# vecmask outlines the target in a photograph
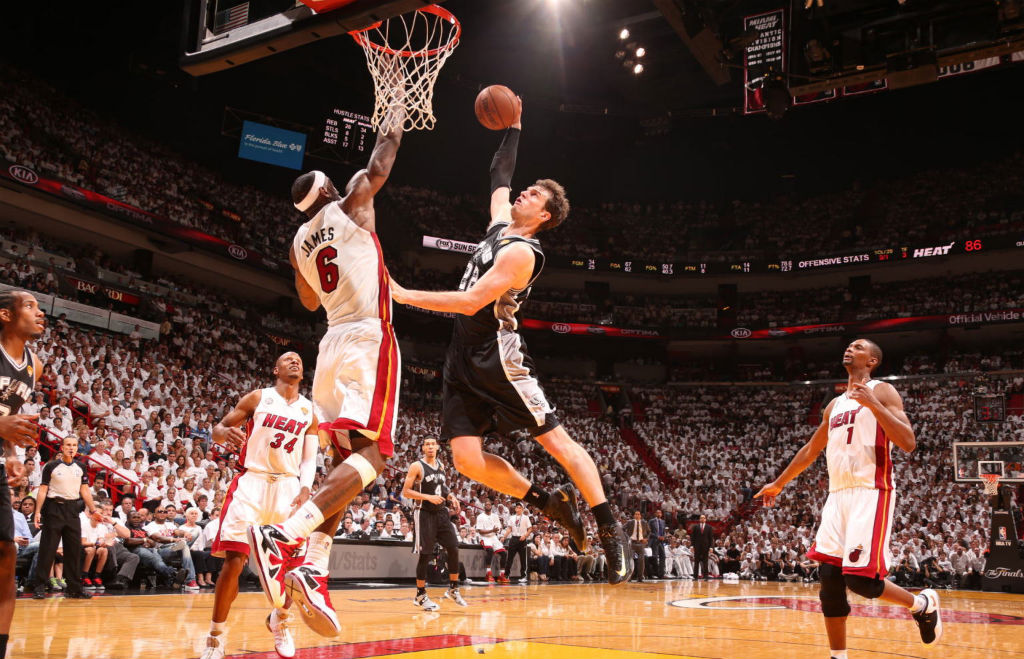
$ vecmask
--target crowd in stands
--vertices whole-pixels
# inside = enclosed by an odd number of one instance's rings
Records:
[[[193,591],[214,582],[218,564],[207,553],[227,487],[238,470],[235,456],[212,443],[212,427],[245,392],[270,384],[270,367],[281,350],[267,329],[308,340],[316,335],[316,326],[263,311],[255,324],[231,297],[182,280],[159,276],[151,280],[91,248],[64,244],[10,229],[2,237],[23,246],[0,260],[0,282],[111,306],[61,285],[61,270],[94,273],[101,269],[126,275],[140,292],[155,284],[173,293],[133,312],[161,323],[159,339],[97,331],[51,317],[45,334],[34,346],[44,364],[37,397],[23,411],[39,414],[43,443],[21,455],[30,469],[28,484],[15,493],[19,511],[32,516],[40,471],[54,440],[73,435],[90,470],[95,497],[106,505],[102,520],[82,520],[97,542],[86,577],[101,584],[105,558],[121,542],[153,576]],[[822,386],[659,388],[634,389],[625,414],[605,413],[607,402],[591,382],[547,380],[547,389],[568,432],[593,455],[613,502],[624,516],[661,509],[672,531],[666,564],[653,563],[655,575],[693,576],[686,524],[702,512],[727,526],[713,553],[713,574],[775,579],[814,578],[814,564],[804,559],[826,491],[821,461],[789,487],[774,510],[749,505],[756,488],[774,478],[815,426],[811,416],[831,395]],[[887,245],[1006,234],[1022,227],[1020,156],[957,172],[928,173],[818,198],[744,202],[609,203],[578,207],[549,250],[567,256],[631,256],[638,259],[677,260],[695,251],[794,254],[870,246],[880,235]],[[289,235],[269,228],[295,213],[285,195],[271,195],[230,182],[145,137],[133,135],[17,71],[0,66],[0,154],[22,164],[229,240],[245,234],[268,254],[285,254]],[[951,441],[982,436],[967,414],[973,376],[911,380],[900,386],[920,444],[909,456],[894,450],[901,500],[893,535],[899,580],[974,585],[989,517],[978,488],[952,483]],[[1024,307],[1022,275],[1018,272],[950,277],[943,281],[876,284],[860,296],[840,287],[797,295],[762,292],[740,296],[737,325],[754,327]],[[384,542],[410,540],[410,502],[400,496],[405,467],[417,458],[421,439],[438,431],[440,381],[436,365],[403,373],[403,401],[391,467],[349,507],[337,537]],[[708,298],[610,296],[599,301],[574,292],[537,289],[525,316],[630,326],[714,327],[718,303]],[[394,185],[382,191],[378,212],[400,216],[424,233],[474,241],[483,233],[482,198]],[[598,578],[602,565],[599,547],[576,553],[556,526],[537,518],[526,570],[542,580]],[[1024,367],[1024,350],[909,355],[897,372],[921,375]],[[487,449],[509,458],[529,479],[548,488],[564,482],[564,472],[527,434],[487,437]],[[475,544],[478,513],[490,502],[503,524],[514,509],[513,501],[461,477],[448,466],[451,484],[462,505],[457,517],[462,541]],[[460,275],[397,265],[392,270],[425,288],[451,288]],[[808,379],[836,377],[836,366],[792,359],[780,371]],[[778,364],[748,364],[735,379],[778,379]],[[703,367],[674,369],[672,379],[708,378]],[[991,380],[1009,393],[1024,390],[1020,376]],[[1011,416],[1005,436],[1024,440],[1023,419]],[[68,257],[69,267],[36,258],[34,250]],[[317,485],[332,463],[321,455]],[[240,220],[212,211],[211,206],[234,210]],[[648,454],[623,439],[633,432]],[[62,586],[58,569],[50,587]]]
[[[806,198],[784,196],[762,201],[714,201],[634,202],[619,200],[574,204],[573,217],[559,228],[558,239],[549,241],[549,252],[569,257],[597,257],[654,261],[684,261],[812,255],[849,250],[852,242],[860,249],[901,245],[931,245],[1017,233],[1024,224],[1022,153],[1002,160],[958,169],[915,173],[902,178],[852,185],[849,189]],[[233,182],[148,137],[130,132],[21,71],[0,62],[0,155],[50,176],[86,187],[189,227],[195,227],[231,241],[244,237],[245,246],[272,255],[285,253],[290,236],[275,230],[282,218],[296,215],[285,194],[271,194]],[[378,213],[398,217],[421,233],[475,242],[483,235],[486,198],[482,193],[452,193],[391,185],[380,193]]]

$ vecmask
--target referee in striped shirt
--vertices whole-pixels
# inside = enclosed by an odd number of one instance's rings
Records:
[[[45,595],[45,585],[55,557],[58,544],[63,538],[64,558],[64,574],[67,585],[66,598],[79,599],[90,599],[92,595],[83,590],[81,581],[82,553],[82,538],[80,516],[83,501],[91,516],[98,512],[92,498],[85,467],[75,460],[79,443],[75,436],[69,436],[62,441],[61,453],[44,466],[38,497],[39,504],[35,516],[35,525],[42,528],[38,553],[38,561],[33,598],[42,599]]]

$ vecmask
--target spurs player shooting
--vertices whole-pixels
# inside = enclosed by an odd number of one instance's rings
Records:
[[[820,562],[820,600],[833,659],[847,659],[846,640],[846,619],[850,611],[846,589],[869,599],[876,598],[908,608],[918,625],[922,643],[930,645],[938,641],[942,633],[938,595],[933,589],[926,589],[916,596],[885,578],[891,564],[890,537],[895,499],[890,451],[893,444],[909,453],[916,448],[916,439],[899,394],[892,385],[871,378],[871,373],[882,361],[882,351],[875,342],[856,338],[844,351],[843,364],[848,374],[848,390],[830,402],[824,411],[822,421],[809,442],[800,449],[780,476],[757,493],[766,506],[772,506],[783,487],[811,465],[824,448],[829,476],[829,495],[823,508],[820,527],[807,556]]]
[[[4,355],[0,359],[0,438],[7,464],[0,464],[0,659],[5,657],[16,598],[15,574],[17,551],[14,533],[14,521],[9,488],[25,482],[25,467],[16,458],[16,447],[35,446],[38,436],[37,415],[18,414],[22,405],[29,400],[42,367],[39,359],[26,345],[28,341],[38,339],[44,331],[45,317],[33,295],[25,291],[8,290],[0,292],[0,347]]]
[[[299,605],[307,625],[322,636],[335,637],[342,630],[328,594],[328,561],[334,534],[345,506],[381,473],[386,459],[392,455],[401,367],[397,341],[391,323],[391,302],[387,272],[376,233],[373,199],[390,174],[403,133],[404,108],[396,104],[384,120],[391,129],[379,132],[367,169],[358,172],[348,181],[343,198],[323,171],[308,172],[295,180],[291,190],[294,205],[309,218],[296,232],[289,257],[295,272],[295,286],[301,302],[310,312],[324,306],[329,326],[320,343],[312,391],[314,410],[339,457],[348,456],[333,468],[315,496],[281,524],[250,528],[249,537],[264,590],[275,607],[283,605],[286,591]],[[281,568],[308,537],[305,562],[287,572]]]
[[[201,659],[223,659],[225,652],[224,626],[232,604],[237,595],[239,577],[249,558],[248,529],[254,525],[282,522],[293,510],[308,501],[316,470],[316,459],[319,446],[318,425],[311,401],[298,392],[304,373],[302,359],[294,352],[286,352],[277,359],[273,371],[276,381],[274,386],[250,392],[213,428],[213,439],[241,453],[238,461],[240,473],[233,478],[222,508],[219,527],[211,548],[211,554],[225,560],[216,584],[210,631]],[[294,641],[288,626],[287,603],[268,614],[266,625],[274,636],[276,650],[281,657],[289,658],[295,655]],[[246,433],[239,429],[245,423]]]
[[[524,428],[564,467],[583,494],[598,522],[599,536],[609,562],[609,583],[618,584],[628,580],[632,569],[632,557],[620,525],[616,523],[595,464],[589,454],[566,433],[538,381],[535,367],[518,332],[517,314],[544,265],[545,255],[535,235],[558,226],[568,216],[569,204],[562,186],[550,179],[537,180],[510,203],[511,178],[514,171],[521,126],[521,104],[491,164],[490,220],[485,236],[470,259],[458,291],[442,292],[407,290],[392,281],[394,300],[428,310],[457,313],[444,369],[442,439],[450,441],[454,465],[463,474],[495,490],[529,502],[563,525],[581,552],[587,548],[587,538],[577,506],[575,490],[569,484],[549,493],[530,483],[505,460],[482,450],[482,436],[492,431],[506,432]]]
[[[449,576],[449,587],[443,596],[461,606],[468,606],[459,591],[459,567],[458,536],[450,517],[446,502],[450,503],[457,514],[460,506],[447,484],[443,466],[437,458],[439,447],[437,439],[430,437],[424,439],[422,449],[423,457],[410,465],[401,495],[416,502],[413,516],[414,530],[413,553],[418,554],[416,573],[417,591],[413,603],[428,611],[436,611],[441,607],[429,598],[426,591],[427,568],[436,543],[440,543],[445,550]]]

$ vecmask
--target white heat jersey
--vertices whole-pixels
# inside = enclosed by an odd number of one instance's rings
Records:
[[[892,491],[892,463],[890,455],[891,443],[871,411],[845,394],[835,399],[830,415],[826,453],[830,492],[857,487]],[[879,384],[879,380],[871,380],[866,385],[873,390]]]
[[[247,470],[299,477],[306,431],[313,421],[313,407],[310,400],[300,395],[295,402],[288,404],[274,387],[262,389],[260,402],[247,427],[248,435],[240,454],[239,464]]]
[[[347,216],[337,201],[326,206],[313,218],[299,228],[294,238],[292,247],[300,273],[317,294],[327,314],[329,326],[362,319],[381,319],[390,321],[391,305],[388,277],[379,243],[375,234],[360,227]]]

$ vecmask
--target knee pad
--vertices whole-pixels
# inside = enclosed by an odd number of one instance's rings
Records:
[[[858,575],[845,575],[846,586],[851,591],[867,599],[874,599],[879,597],[882,593],[884,589],[884,581],[881,579],[871,578]]]
[[[823,615],[828,618],[846,617],[851,612],[846,593],[847,583],[840,567],[826,563],[822,563],[819,570],[820,588],[819,595]]]

